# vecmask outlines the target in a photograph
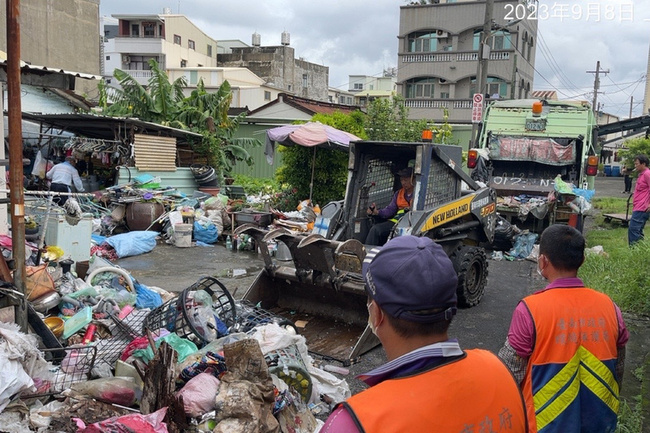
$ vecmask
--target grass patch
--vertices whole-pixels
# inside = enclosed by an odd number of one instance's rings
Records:
[[[650,273],[646,270],[650,261],[650,229],[646,228],[649,238],[631,248],[627,245],[627,228],[622,227],[618,222],[605,223],[602,216],[596,216],[595,221],[595,226],[586,234],[588,247],[602,246],[607,255],[588,255],[583,265],[580,269],[579,275],[588,287],[593,287],[608,294],[619,306],[622,310],[650,317]],[[619,213],[621,209],[625,212],[626,200],[619,198],[600,198],[594,200],[594,206],[602,213]]]
[[[605,292],[625,311],[641,315],[650,316],[650,274],[647,270],[650,262],[650,228],[646,225],[645,231],[648,236],[645,241],[641,242],[630,248],[627,242],[627,228],[621,226],[620,222],[605,223],[602,213],[626,213],[627,199],[617,198],[596,198],[592,204],[602,214],[595,217],[593,226],[586,234],[588,247],[602,246],[606,254],[602,255],[588,254],[578,274],[587,286]],[[617,433],[642,433],[644,426],[644,403],[643,396],[650,384],[644,383],[644,373],[647,366],[643,365],[632,370],[633,376],[641,382],[641,394],[621,400],[618,416]]]

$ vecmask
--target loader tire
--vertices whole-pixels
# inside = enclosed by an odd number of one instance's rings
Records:
[[[488,271],[485,251],[481,248],[464,245],[460,245],[450,257],[454,267],[458,275],[458,281],[457,294],[459,307],[471,307],[477,305],[483,296],[487,280]]]

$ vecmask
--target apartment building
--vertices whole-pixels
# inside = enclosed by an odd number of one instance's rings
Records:
[[[163,14],[137,15],[116,14],[111,16],[119,21],[117,35],[112,39],[106,41],[104,51],[104,68],[106,76],[110,77],[114,69],[118,68],[126,72],[142,84],[146,84],[151,76],[148,63],[150,59],[155,59],[163,70],[168,70],[172,68],[186,68],[217,67],[217,41],[206,34],[189,20],[186,16],[178,14],[172,14],[169,9],[165,9]]]
[[[328,101],[329,67],[309,62],[301,58],[295,59],[295,49],[290,46],[290,36],[288,32],[283,32],[281,36],[281,46],[261,46],[261,35],[256,33],[252,34],[252,47],[230,46],[230,53],[218,53],[218,65],[222,67],[241,67],[248,68],[267,83],[288,93],[304,98],[322,101]]]
[[[397,78],[395,72],[386,70],[383,75],[379,77],[364,75],[349,75],[349,86],[348,90],[354,94],[354,104],[360,106],[367,106],[373,99],[380,98],[389,98],[395,95]]]
[[[494,97],[511,99],[528,97],[533,87],[535,52],[537,43],[537,20],[526,20],[527,14],[519,14],[525,18],[521,20],[506,20],[510,15],[517,16],[512,11],[521,10],[522,1],[513,0],[494,0],[492,30],[481,51],[481,34],[485,18],[486,0],[434,0],[429,4],[410,4],[400,7],[400,19],[398,41],[397,93],[404,97],[412,119],[430,119],[441,122],[446,109],[451,123],[467,123],[471,121],[473,93],[482,93]],[[487,82],[485,89],[476,89],[480,52],[487,60]]]
[[[276,99],[284,91],[266,83],[259,77],[247,68],[221,67],[189,67],[187,68],[168,68],[167,73],[171,82],[183,76],[188,84],[183,93],[188,97],[202,79],[207,92],[214,92],[222,85],[224,81],[228,81],[232,92],[231,108],[245,108],[249,110],[254,110]]]

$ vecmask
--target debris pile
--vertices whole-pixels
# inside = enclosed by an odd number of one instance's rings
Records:
[[[71,270],[55,279],[59,302],[44,309],[45,321],[37,314],[30,318],[30,324],[47,348],[41,349],[35,334],[21,334],[16,325],[0,324],[0,355],[4,366],[0,382],[0,423],[10,431],[116,431],[117,425],[127,426],[136,431],[164,432],[199,431],[232,432],[316,432],[323,423],[315,415],[324,416],[331,410],[331,403],[342,401],[351,395],[347,382],[317,367],[308,352],[304,337],[296,334],[294,323],[242,301],[235,301],[226,288],[215,278],[203,277],[176,296],[159,289],[142,285],[125,271],[100,257],[93,256],[86,279],[77,278]]]

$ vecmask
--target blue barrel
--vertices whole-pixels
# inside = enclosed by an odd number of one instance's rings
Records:
[[[604,172],[605,176],[611,176],[612,174],[612,169],[611,165],[605,165],[604,168]]]
[[[618,177],[621,175],[620,166],[612,166],[612,176],[614,177]]]

